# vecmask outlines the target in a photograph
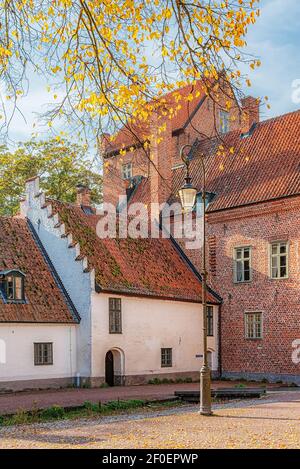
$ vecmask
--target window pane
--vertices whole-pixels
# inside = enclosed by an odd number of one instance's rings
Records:
[[[14,286],[13,277],[9,276],[11,277],[7,277],[7,298],[10,299],[14,299]]]
[[[286,267],[281,267],[280,270],[280,277],[282,278],[287,276],[287,271]]]
[[[250,250],[249,248],[245,248],[244,251],[244,259],[249,259],[250,255]]]
[[[286,244],[281,244],[280,247],[280,253],[286,253]]]
[[[241,259],[242,257],[242,250],[241,249],[237,249],[236,252],[236,257],[237,259]]]
[[[274,255],[278,253],[278,244],[273,244],[272,247],[272,254]]]
[[[244,281],[249,281],[250,279],[250,270],[248,269],[249,270],[245,270],[244,273]]]
[[[20,277],[15,277],[15,299],[20,300],[21,300],[23,295],[22,294],[22,287],[23,279]]]
[[[236,265],[236,269],[237,281],[239,282],[243,281],[243,269],[242,262],[237,262]]]

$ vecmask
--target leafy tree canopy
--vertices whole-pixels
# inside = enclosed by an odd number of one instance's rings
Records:
[[[78,134],[82,137],[90,125],[96,136],[106,131],[112,134],[121,125],[136,120],[147,122],[154,112],[161,112],[162,107],[161,96],[186,84],[201,79],[206,93],[218,101],[218,93],[212,93],[212,87],[221,73],[224,90],[233,90],[229,99],[246,84],[251,85],[247,73],[243,73],[245,63],[254,70],[261,62],[245,52],[247,28],[256,21],[260,13],[258,8],[259,0],[68,0],[2,0],[0,4],[0,78],[6,89],[7,96],[3,100],[2,124],[5,129],[11,120],[6,112],[5,99],[17,105],[17,98],[25,92],[30,80],[25,81],[29,66],[48,77],[49,89],[56,104],[46,115],[50,127],[55,119],[66,119],[69,124],[75,117]],[[171,117],[181,106],[179,100],[176,107],[164,103],[163,111]],[[223,106],[230,106],[230,100]]]
[[[74,202],[76,198],[76,185],[83,184],[90,187],[92,200],[96,205],[102,202],[102,177],[93,164],[86,156],[86,147],[64,141],[58,141],[53,138],[45,141],[32,140],[24,143],[20,143],[16,151],[11,151],[5,146],[0,146],[0,215],[12,215],[18,212],[20,199],[24,196],[26,179],[39,174],[41,188],[49,197],[68,202]]]

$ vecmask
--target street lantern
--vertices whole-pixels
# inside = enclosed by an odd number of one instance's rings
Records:
[[[203,210],[203,232],[202,261],[202,269],[201,273],[202,279],[202,302],[203,336],[203,364],[200,371],[200,414],[208,416],[212,414],[211,405],[211,389],[210,370],[208,362],[207,337],[207,281],[206,258],[206,202],[209,195],[206,191],[206,179],[205,156],[201,153],[199,160],[202,166],[203,186],[201,195]],[[184,155],[186,149],[192,150],[192,146],[188,144],[181,147],[180,154],[182,160],[186,166],[186,174],[184,186],[179,190],[179,194],[183,210],[185,211],[189,211],[193,209],[196,200],[197,190],[192,185],[191,179],[189,172],[190,159]]]
[[[182,207],[184,212],[189,212],[193,210],[195,204],[197,192],[196,187],[195,189],[191,183],[191,179],[188,175],[185,179],[185,183],[181,188],[179,191],[179,195]]]

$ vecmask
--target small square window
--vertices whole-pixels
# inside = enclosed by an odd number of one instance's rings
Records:
[[[53,343],[34,343],[34,364],[37,365],[53,365]]]
[[[109,298],[109,333],[114,334],[122,333],[122,320],[121,303],[121,299],[119,298]]]
[[[122,165],[122,177],[124,180],[131,179],[132,177],[132,163],[127,163]]]
[[[280,279],[288,277],[288,246],[286,242],[277,242],[271,244],[271,279]]]
[[[172,348],[162,348],[161,351],[161,367],[172,367]]]
[[[245,315],[245,337],[248,339],[262,339],[263,325],[263,316],[261,312],[246,312]]]

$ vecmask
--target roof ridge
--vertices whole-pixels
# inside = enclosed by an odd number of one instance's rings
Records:
[[[265,124],[270,122],[278,120],[282,118],[285,118],[294,114],[296,114],[300,113],[300,109],[297,109],[297,110],[286,112],[288,113],[280,114],[281,115],[271,117],[261,121],[257,122],[257,125]]]

